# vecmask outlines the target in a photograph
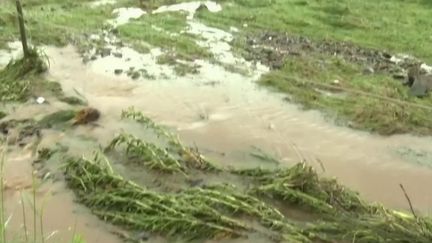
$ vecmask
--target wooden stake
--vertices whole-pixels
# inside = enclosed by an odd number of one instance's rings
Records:
[[[22,7],[20,0],[16,0],[16,6],[18,14],[18,18],[20,33],[23,50],[24,56],[24,58],[28,58],[29,56],[29,51],[25,29],[24,18],[23,14]]]

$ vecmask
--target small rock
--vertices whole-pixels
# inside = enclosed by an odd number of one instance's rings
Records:
[[[122,58],[123,56],[123,54],[118,52],[114,52],[116,53],[113,53],[113,56],[118,58]]]
[[[97,34],[93,34],[89,36],[89,39],[93,41],[95,41],[100,40],[100,36],[96,35]]]
[[[109,48],[102,48],[100,51],[100,53],[101,57],[105,57],[110,55],[111,53],[111,49]]]
[[[140,242],[144,241],[148,241],[150,237],[150,233],[146,232],[142,232],[138,233],[134,238],[136,238],[134,239]]]
[[[271,130],[274,130],[275,129],[275,125],[272,123],[270,123],[268,127],[270,131]]]
[[[36,101],[38,104],[42,104],[46,101],[44,97],[38,97],[36,100]]]
[[[132,80],[133,78],[134,80],[139,78],[140,77],[140,73],[138,72],[133,72],[131,76]]]
[[[205,5],[207,4],[201,3],[197,9],[196,8],[196,12],[199,12],[204,10],[208,10],[207,6]]]
[[[272,69],[281,69],[284,65],[284,64],[283,60],[279,60],[274,62],[271,64]]]
[[[114,72],[116,75],[119,75],[123,73],[123,70],[121,69],[115,69]]]
[[[198,186],[204,182],[204,180],[200,178],[198,179],[191,179],[187,181],[191,187],[195,187]]]
[[[82,60],[83,63],[86,64],[90,61],[90,58],[87,56],[85,56]]]
[[[112,28],[114,29],[111,29],[111,33],[116,34],[120,33],[118,32],[120,31],[116,28]]]
[[[235,27],[231,26],[230,29],[231,32],[239,32],[239,29]]]
[[[371,67],[366,67],[363,71],[364,74],[373,74],[374,73],[374,69]]]
[[[248,24],[244,23],[246,24],[243,24],[243,26],[244,28],[248,27]]]
[[[339,80],[335,80],[334,79],[333,84],[338,85],[340,84],[340,81]]]
[[[426,72],[427,73],[432,73],[432,66],[430,66],[424,63],[422,63],[420,67],[420,68]]]

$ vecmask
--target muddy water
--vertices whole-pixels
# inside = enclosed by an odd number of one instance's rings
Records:
[[[92,133],[107,142],[119,128],[117,124],[121,110],[132,105],[160,123],[174,127],[186,141],[198,144],[202,147],[214,151],[224,152],[226,156],[218,156],[214,153],[208,156],[217,158],[220,163],[239,167],[256,166],[258,162],[251,162],[248,158],[251,146],[255,145],[281,158],[288,165],[304,159],[318,168],[317,158],[321,161],[325,169],[324,175],[335,176],[348,186],[361,192],[363,196],[372,201],[379,201],[392,208],[407,209],[407,203],[399,187],[399,182],[404,185],[410,196],[415,208],[425,213],[429,213],[432,205],[432,195],[428,187],[432,182],[432,170],[412,165],[397,155],[394,150],[401,146],[431,151],[432,138],[418,138],[410,135],[396,136],[386,138],[335,126],[324,120],[317,112],[307,112],[300,110],[295,106],[282,101],[282,97],[259,88],[242,76],[215,69],[205,71],[193,77],[180,77],[173,80],[143,81],[133,81],[108,73],[101,69],[84,66],[72,47],[61,49],[48,49],[47,52],[51,58],[51,78],[60,81],[67,92],[76,89],[86,97],[91,105],[100,109],[103,115],[101,121],[102,127],[93,129]],[[211,81],[215,85],[205,85]]]
[[[7,235],[8,241],[16,242],[16,240],[25,238],[25,228],[27,228],[29,242],[31,242],[34,236],[33,232],[36,232],[37,242],[41,242],[41,238],[42,232],[47,243],[52,242],[71,242],[74,232],[78,233],[89,243],[117,243],[122,242],[109,232],[111,228],[103,224],[85,208],[74,203],[74,197],[72,193],[66,189],[62,183],[45,183],[34,186],[32,176],[32,168],[31,164],[34,159],[31,151],[22,151],[12,150],[7,155],[4,169],[5,181],[5,189],[4,193],[5,199],[6,218],[10,218],[7,228]],[[36,228],[34,228],[33,191],[35,187],[36,205]],[[43,226],[41,229],[41,221]]]
[[[130,106],[134,106],[159,123],[173,127],[187,143],[196,143],[207,156],[223,165],[240,167],[263,166],[273,166],[250,157],[251,146],[256,146],[282,159],[284,165],[290,165],[303,159],[322,170],[318,159],[323,163],[325,176],[336,176],[342,183],[361,192],[366,199],[381,202],[387,206],[398,209],[407,209],[407,204],[398,184],[403,184],[410,196],[415,208],[424,213],[430,213],[432,198],[428,187],[432,182],[432,170],[410,164],[394,151],[402,146],[431,152],[431,138],[417,138],[409,135],[384,138],[335,126],[325,120],[316,112],[305,112],[283,101],[283,97],[260,88],[247,77],[228,72],[218,66],[205,66],[199,75],[144,81],[133,81],[123,76],[117,76],[107,70],[115,68],[98,65],[84,65],[72,46],[63,49],[49,48],[45,51],[50,57],[50,79],[60,81],[67,94],[81,93],[93,107],[100,109],[102,116],[98,127],[81,127],[65,133],[58,131],[45,131],[41,146],[54,144],[59,141],[77,143],[74,139],[68,141],[69,134],[96,137],[104,145],[123,128],[140,133],[140,128],[118,121],[121,111]],[[112,227],[102,223],[85,208],[73,202],[74,196],[60,183],[42,185],[36,192],[38,207],[44,202],[43,222],[45,236],[55,233],[47,242],[68,242],[74,230],[83,235],[87,242],[102,242],[115,243],[121,241],[111,233]],[[8,215],[12,215],[9,225],[11,232],[22,232],[23,221],[19,190],[27,190],[25,198],[31,198],[31,162],[33,158],[29,147],[23,151],[13,150],[8,156],[6,167],[6,203]],[[16,109],[12,118],[26,118],[65,108],[65,104],[52,102],[48,105],[27,105]],[[31,204],[26,202],[27,228],[32,229],[32,214]],[[76,154],[88,152],[85,143],[74,144]],[[165,242],[159,239],[150,242]]]

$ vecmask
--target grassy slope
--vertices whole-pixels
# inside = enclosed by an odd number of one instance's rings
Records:
[[[246,34],[267,31],[287,32],[306,36],[315,40],[326,39],[341,41],[349,41],[364,47],[385,49],[392,52],[402,52],[412,54],[427,61],[432,61],[432,54],[428,50],[432,21],[429,15],[432,5],[426,1],[407,1],[397,0],[383,1],[361,0],[328,1],[306,0],[229,0],[223,1],[224,11],[217,13],[201,12],[199,18],[210,25],[226,29],[232,26],[238,27]],[[432,135],[431,109],[426,109],[350,94],[343,98],[339,96],[328,96],[316,91],[317,85],[304,83],[308,81],[327,84],[336,79],[341,81],[342,87],[422,105],[431,106],[432,102],[430,98],[423,100],[406,95],[407,90],[388,76],[380,75],[367,75],[362,73],[363,68],[331,57],[309,56],[293,57],[285,61],[284,67],[263,77],[261,83],[291,95],[293,101],[301,104],[308,108],[319,109],[345,123],[349,123],[353,127],[388,135],[409,132],[422,135]],[[327,60],[322,68],[316,68],[321,60]]]
[[[243,29],[243,23],[248,24],[247,31],[271,30],[285,32],[296,33],[319,39],[326,38],[353,42],[364,46],[389,49],[391,51],[399,51],[408,52],[432,62],[432,53],[426,51],[431,38],[429,34],[432,30],[430,15],[432,5],[429,1],[419,0],[406,1],[402,0],[377,1],[369,0],[329,0],[325,1],[311,0],[223,0],[224,9],[221,13],[201,15],[207,22],[217,26],[235,26]]]
[[[88,32],[94,30],[103,26],[105,20],[110,17],[114,6],[108,5],[96,8],[90,8],[87,4],[89,0],[83,0],[68,2],[57,0],[46,0],[40,1],[32,0],[25,3],[23,7],[27,30],[29,37],[33,44],[37,45],[41,44],[64,45],[68,43],[71,36],[75,34]],[[0,22],[4,33],[0,38],[0,47],[4,47],[7,41],[16,40],[19,35],[15,14],[16,12],[14,2],[7,2],[0,8]]]

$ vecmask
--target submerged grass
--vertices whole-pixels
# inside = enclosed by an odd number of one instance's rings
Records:
[[[167,144],[167,147],[163,149],[158,149],[156,154],[152,148],[151,155],[156,156],[159,154],[166,158],[171,158],[167,162],[171,164],[173,158],[177,158],[177,161],[180,161],[182,165],[175,163],[177,168],[184,168],[188,167],[208,171],[219,171],[220,169],[216,167],[213,163],[206,159],[196,148],[184,145],[178,136],[170,132],[165,128],[157,124],[149,118],[145,116],[142,112],[138,111],[133,107],[129,107],[128,109],[123,111],[121,117],[124,119],[130,119],[142,124],[145,128],[154,133],[161,139],[162,143]],[[142,140],[129,135],[121,135],[117,138],[108,146],[108,149],[113,149],[119,142],[128,144],[127,152],[134,147],[142,151],[146,151],[151,144],[143,142]],[[146,156],[138,156],[138,158],[146,160],[151,159]]]
[[[356,193],[339,184],[335,179],[321,178],[312,167],[302,163],[286,168],[267,170],[256,168],[238,170],[219,169],[218,172],[227,173],[238,178],[231,183],[213,183],[209,185],[180,188],[172,188],[166,184],[162,192],[153,186],[139,185],[120,176],[111,165],[109,159],[102,154],[96,153],[94,158],[76,157],[68,157],[64,169],[65,177],[70,188],[74,190],[80,202],[89,207],[97,216],[114,224],[121,225],[132,231],[144,231],[173,238],[194,240],[246,237],[253,233],[268,239],[283,242],[429,242],[432,238],[432,219],[390,210],[380,205],[367,203]],[[162,171],[169,167],[171,173],[163,176],[176,178],[176,172],[192,175],[193,168],[184,165],[183,161],[167,156],[168,150],[160,151],[159,145],[129,136],[124,143],[131,143],[127,151],[138,158],[144,158],[146,162],[157,165],[149,168]],[[122,113],[122,118],[136,121],[159,136],[174,144],[181,144],[175,136],[136,110],[130,108]],[[286,209],[293,210],[312,216],[303,219],[293,218],[291,213],[285,213]],[[129,156],[121,156],[116,159],[130,160]],[[149,149],[146,153],[140,153],[143,148]]]
[[[36,49],[31,49],[30,52],[29,57],[11,61],[4,69],[0,70],[0,102],[17,101],[22,101],[29,97],[32,87],[36,87],[39,81],[38,78],[40,74],[47,70],[46,63],[42,60],[41,55]]]
[[[176,193],[161,194],[139,186],[130,181],[125,180],[114,173],[109,165],[98,159],[92,160],[83,159],[69,159],[66,169],[66,174],[69,185],[74,189],[81,201],[92,209],[95,214],[114,223],[128,226],[132,229],[149,231],[155,233],[161,233],[175,237],[180,235],[189,240],[212,238],[219,236],[228,237],[234,237],[243,235],[247,232],[253,230],[250,226],[239,220],[232,217],[233,213],[241,213],[248,212],[252,209],[255,214],[263,214],[264,209],[277,213],[274,209],[268,208],[258,208],[259,202],[245,202],[239,194],[228,194],[219,188],[191,189]]]
[[[138,185],[121,177],[114,172],[109,162],[96,155],[94,159],[78,158],[70,158],[67,162],[65,172],[68,184],[76,193],[80,201],[92,209],[95,214],[112,223],[124,226],[131,230],[147,231],[175,238],[181,237],[188,240],[197,239],[214,239],[244,237],[251,233],[257,233],[266,237],[284,242],[343,242],[347,241],[364,242],[430,242],[432,238],[432,221],[428,218],[418,218],[389,210],[377,205],[370,205],[361,200],[357,194],[341,186],[334,180],[320,179],[312,168],[303,164],[299,164],[291,168],[272,171],[254,169],[235,171],[237,175],[253,183],[252,189],[245,193],[233,185],[217,185],[187,189],[175,192],[158,192]],[[297,221],[284,214],[272,204],[279,200],[280,204],[316,215],[321,220]],[[249,222],[260,222],[264,229]]]
[[[180,32],[185,30],[187,26],[185,14],[174,12],[168,12],[166,13],[161,13],[148,15],[144,15],[140,18],[118,27],[119,35],[122,39],[130,43],[138,49],[142,49],[141,46],[146,46],[149,44],[152,46],[159,47],[176,55],[176,58],[188,61],[191,61],[198,58],[211,58],[211,53],[205,48],[201,47],[196,44],[195,37],[191,35],[181,34]]]

